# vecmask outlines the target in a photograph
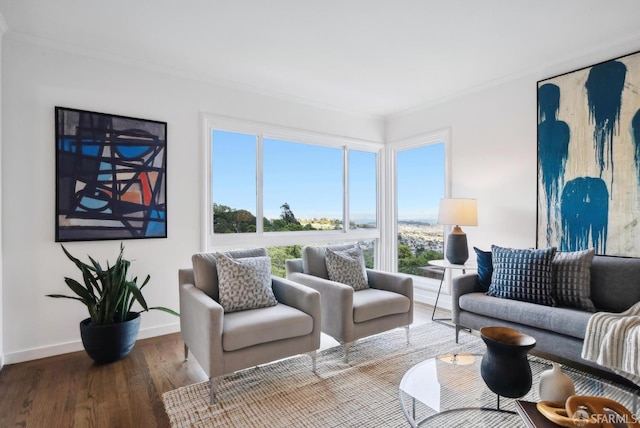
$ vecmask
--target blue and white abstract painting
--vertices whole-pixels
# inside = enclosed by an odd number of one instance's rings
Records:
[[[638,52],[538,82],[538,204],[537,237],[538,247],[555,246],[562,251],[574,251],[595,247],[597,254],[607,255],[640,257],[640,52]]]

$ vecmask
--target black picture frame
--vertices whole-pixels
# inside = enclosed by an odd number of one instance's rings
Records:
[[[162,238],[167,238],[167,123],[159,121],[55,106],[56,171],[56,205],[55,242]]]

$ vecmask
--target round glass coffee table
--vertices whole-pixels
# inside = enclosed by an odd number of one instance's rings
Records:
[[[402,411],[412,427],[418,427],[431,420],[436,424],[441,417],[448,425],[463,426],[521,426],[522,422],[517,413],[514,399],[499,397],[488,388],[481,377],[480,370],[482,355],[476,354],[448,354],[425,360],[409,369],[402,379],[399,388],[399,398]],[[577,371],[563,367],[563,371],[573,379],[577,394],[608,397],[619,402],[637,415],[638,411],[639,397],[632,391]],[[519,400],[538,402],[538,384],[540,373],[551,368],[551,362],[532,356],[529,360],[533,375],[533,385],[530,391]]]

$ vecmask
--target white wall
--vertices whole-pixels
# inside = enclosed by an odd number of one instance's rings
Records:
[[[388,118],[386,129],[386,141],[397,141],[408,137],[449,127],[452,131],[451,140],[451,196],[478,198],[479,226],[463,228],[468,236],[469,245],[488,250],[492,244],[522,248],[536,246],[537,156],[537,104],[536,95],[537,81],[639,50],[640,41],[629,44],[613,46],[606,50],[583,55],[561,64],[547,64],[527,75],[516,78],[434,105]],[[475,253],[470,251],[471,260]]]
[[[153,279],[145,295],[149,303],[178,309],[177,272],[179,267],[190,266],[190,255],[200,250],[200,199],[202,140],[199,113],[206,112],[379,142],[383,141],[383,121],[378,118],[348,114],[222,87],[61,50],[24,39],[8,31],[5,37],[2,55],[3,117],[2,189],[4,270],[3,349],[7,364],[81,349],[78,323],[87,316],[84,307],[77,302],[47,298],[44,294],[66,292],[63,276],[76,276],[75,269],[54,241],[55,211],[55,179],[54,105],[164,121],[168,122],[168,239],[125,240],[126,256],[134,260],[133,273],[142,276],[149,273]],[[142,315],[141,337],[178,331],[178,319],[156,310]],[[119,242],[115,241],[64,244],[74,255],[85,257],[88,253],[100,260],[112,260],[117,254]]]
[[[536,194],[536,111],[535,82],[526,79],[516,81],[466,96],[438,106],[391,118],[388,123],[388,141],[394,141],[416,134],[451,127],[451,196],[477,198],[479,210],[479,227],[464,227],[469,243],[487,249],[493,243],[512,246],[535,246]]]

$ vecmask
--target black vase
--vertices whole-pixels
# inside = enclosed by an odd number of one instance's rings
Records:
[[[501,396],[512,398],[518,398],[524,396],[530,389],[532,385],[532,372],[527,357],[528,352],[535,346],[536,342],[534,338],[509,328],[503,327],[486,327],[481,329],[481,336],[488,349],[481,360],[481,376],[491,391]]]
[[[140,323],[140,313],[129,313],[126,321],[119,323],[104,325],[94,325],[89,317],[80,323],[80,329],[82,341],[85,349],[87,353],[95,362],[100,364],[113,362],[121,359],[127,356],[133,348],[137,339]]]

